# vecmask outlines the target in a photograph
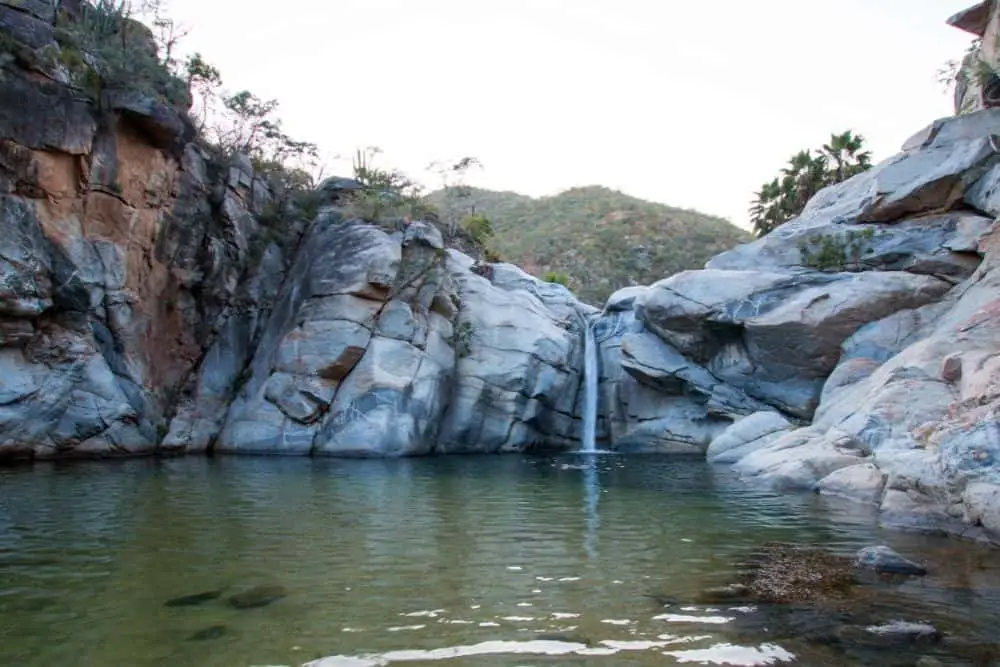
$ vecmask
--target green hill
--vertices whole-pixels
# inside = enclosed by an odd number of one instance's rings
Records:
[[[540,278],[552,271],[567,274],[571,288],[583,300],[600,306],[613,291],[626,286],[651,283],[683,270],[702,267],[709,258],[738,244],[751,240],[751,235],[721,218],[642,200],[599,185],[571,189],[560,194],[536,199],[511,192],[501,192],[472,188],[462,197],[447,197],[445,191],[439,190],[428,195],[427,200],[442,210],[459,205],[463,211],[475,210],[491,220],[496,236],[494,247],[508,260]]]

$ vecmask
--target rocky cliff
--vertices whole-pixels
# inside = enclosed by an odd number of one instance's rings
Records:
[[[315,194],[319,210],[308,212],[241,154],[222,157],[200,141],[186,119],[186,103],[147,89],[109,89],[95,99],[68,77],[51,2],[0,2],[0,279],[0,459],[200,452],[381,456],[576,447],[580,428],[583,321],[589,321],[600,347],[600,438],[618,451],[693,452],[778,488],[816,491],[876,505],[885,522],[1000,541],[1000,238],[994,222],[1000,211],[1000,109],[937,121],[908,141],[899,155],[817,195],[799,217],[763,238],[715,257],[705,268],[613,294],[602,313],[579,302],[563,287],[538,281],[510,264],[481,264],[453,249],[434,222],[388,219],[372,225],[346,216],[351,181],[328,179]]]
[[[374,227],[342,216],[343,180],[326,182],[319,216],[306,215],[241,154],[223,158],[199,141],[186,118],[186,104],[141,87],[106,88],[96,97],[67,73],[68,49],[56,36],[67,16],[48,0],[0,2],[0,278],[0,458],[42,458],[206,451],[355,455],[399,455],[446,451],[515,451],[541,445],[567,448],[577,437],[575,410],[581,362],[579,313],[591,312],[562,287],[541,283],[509,265],[481,265],[447,247],[434,225],[400,220]]]
[[[618,449],[704,451],[712,462],[731,464],[744,475],[784,489],[810,490],[876,504],[885,522],[1000,540],[1000,234],[993,223],[1000,212],[1000,109],[937,121],[907,142],[902,152],[856,178],[819,192],[799,217],[765,237],[713,258],[702,271],[684,272],[645,288],[629,288],[612,297],[596,326],[602,341],[603,436]]]

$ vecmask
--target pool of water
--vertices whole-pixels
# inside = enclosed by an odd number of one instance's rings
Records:
[[[752,608],[698,605],[701,590],[731,580],[739,556],[770,540],[820,546],[845,554],[878,542],[929,563],[933,574],[923,579],[886,584],[886,615],[901,620],[930,620],[968,642],[991,636],[1000,621],[1000,567],[996,552],[924,536],[879,532],[868,512],[808,495],[781,495],[749,487],[699,460],[678,458],[563,455],[556,457],[463,457],[383,461],[215,458],[34,465],[0,469],[0,665],[40,666],[224,667],[318,664],[324,667],[367,667],[379,665],[483,665],[846,664],[827,648],[739,632],[740,617],[754,615]],[[227,598],[254,586],[280,586],[286,596],[266,606],[236,610]],[[217,597],[197,605],[165,606],[168,599],[219,590]],[[948,665],[949,648],[929,649]]]

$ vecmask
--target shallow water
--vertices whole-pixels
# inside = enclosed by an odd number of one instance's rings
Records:
[[[692,602],[705,587],[730,581],[737,557],[770,540],[824,546],[845,555],[868,544],[885,543],[932,565],[931,577],[887,586],[884,615],[903,620],[930,620],[970,642],[990,636],[1000,621],[1000,569],[995,552],[931,537],[879,532],[866,512],[806,495],[779,495],[744,486],[726,472],[694,459],[570,455],[559,457],[460,457],[389,461],[224,458],[37,465],[0,469],[0,665],[105,667],[298,665],[324,657],[323,667],[383,665],[481,665],[848,664],[825,650],[736,631],[750,609],[710,608]],[[233,609],[226,598],[254,585],[281,585],[286,597],[259,609]],[[164,606],[166,600],[221,589],[223,595],[194,606]],[[932,649],[947,665],[950,649]]]

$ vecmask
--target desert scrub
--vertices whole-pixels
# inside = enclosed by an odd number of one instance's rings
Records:
[[[474,325],[468,321],[463,321],[455,324],[453,332],[449,342],[454,349],[458,358],[463,358],[469,356],[472,350],[471,344],[475,331]]]
[[[81,5],[80,15],[76,19],[60,12],[54,36],[60,48],[54,59],[67,70],[72,84],[86,95],[102,110],[108,105],[107,94],[115,89],[140,92],[175,106],[186,106],[190,101],[186,83],[171,72],[167,63],[160,61],[156,40],[151,30],[133,17],[131,6],[127,0],[98,0]]]
[[[549,283],[558,284],[568,288],[570,280],[569,276],[564,273],[554,271],[550,271],[544,276],[543,280]]]
[[[875,229],[870,227],[862,230],[851,230],[843,234],[836,234],[817,236],[802,240],[799,245],[803,265],[812,268],[822,271],[831,270],[842,270],[858,264],[863,255],[873,252],[870,242],[875,236]]]

